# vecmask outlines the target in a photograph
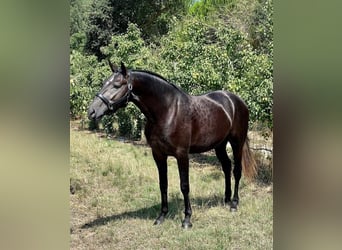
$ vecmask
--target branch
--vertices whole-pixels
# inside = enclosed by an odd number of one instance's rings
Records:
[[[253,150],[266,151],[267,151],[271,153],[273,153],[273,150],[271,149],[259,147],[260,148],[249,147]]]

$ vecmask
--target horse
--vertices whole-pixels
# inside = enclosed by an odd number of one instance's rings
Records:
[[[189,182],[189,153],[199,153],[214,149],[217,157],[221,164],[225,179],[225,195],[224,202],[230,206],[230,211],[236,211],[239,203],[239,183],[243,168],[245,177],[252,178],[256,171],[256,165],[250,150],[247,136],[249,116],[249,111],[243,100],[236,95],[227,91],[215,91],[197,96],[190,96],[179,87],[158,74],[147,70],[128,70],[122,62],[120,68],[108,61],[113,73],[103,84],[101,90],[97,93],[89,107],[88,114],[88,119],[98,121],[105,115],[109,115],[131,102],[137,106],[146,117],[145,133],[146,139],[152,150],[152,155],[157,166],[159,177],[159,184],[161,196],[161,211],[153,225],[159,225],[163,222],[168,212],[168,202],[167,191],[168,187],[167,166],[168,155],[176,158],[180,177],[180,188],[184,198],[185,214],[182,224],[182,228],[191,228],[192,224],[190,220],[192,212],[189,196],[190,187]],[[226,146],[229,141],[232,148],[234,159],[234,167],[233,172],[235,181],[234,192],[231,200],[231,162],[226,151]]]

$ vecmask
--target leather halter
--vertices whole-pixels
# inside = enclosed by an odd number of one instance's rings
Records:
[[[113,102],[113,101],[107,98],[103,95],[101,93],[97,93],[96,96],[97,97],[99,98],[105,103],[109,110],[113,111],[116,105],[117,106],[121,106],[124,102],[124,105],[127,105],[132,94],[132,90],[133,88],[131,82],[129,82],[128,85],[128,90],[126,94],[124,96]]]

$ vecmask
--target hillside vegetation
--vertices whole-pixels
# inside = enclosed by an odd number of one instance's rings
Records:
[[[190,94],[199,94],[210,91],[224,89],[237,94],[245,100],[250,110],[251,116],[250,124],[258,128],[266,128],[272,130],[273,126],[273,16],[273,0],[195,1],[144,1],[134,4],[129,1],[90,0],[86,1],[73,0],[71,6],[71,43],[70,68],[70,117],[84,119],[89,104],[102,85],[103,80],[111,74],[106,58],[118,64],[122,61],[130,68],[139,68],[156,72],[178,85]],[[119,112],[114,116],[103,119],[103,126],[108,133],[116,133],[140,139],[141,125],[144,121],[143,117],[133,105],[124,110]],[[117,127],[113,126],[116,120]]]
[[[165,222],[158,226],[152,226],[160,210],[160,196],[158,180],[158,173],[149,147],[116,140],[110,140],[101,134],[92,133],[78,130],[74,123],[73,127],[70,131],[70,178],[71,240],[70,245],[71,249],[245,249],[272,249],[273,241],[273,208],[272,189],[270,185],[258,181],[251,183],[242,178],[240,186],[240,204],[238,212],[232,213],[223,205],[224,189],[224,175],[217,160],[209,156],[200,158],[192,157],[190,164],[190,195],[193,211],[192,221],[194,227],[190,230],[182,230],[181,223],[184,208],[183,199],[179,186],[179,176],[175,159],[170,157],[168,161],[169,167],[169,213]]]
[[[71,120],[70,139],[70,227],[70,249],[273,249],[272,145],[273,115],[273,0],[176,0],[172,1],[96,0],[71,0],[70,45],[70,116]],[[99,124],[90,123],[86,116],[88,107],[102,83],[111,73],[107,59],[117,64],[123,61],[128,68],[149,70],[158,73],[191,94],[196,95],[215,90],[228,90],[240,96],[247,104],[250,111],[250,125],[249,136],[253,153],[258,165],[258,177],[250,183],[243,176],[240,183],[240,202],[238,212],[232,213],[223,205],[224,189],[224,175],[214,152],[192,155],[190,159],[190,198],[193,210],[192,230],[182,230],[181,223],[184,208],[183,197],[180,191],[178,169],[174,158],[168,158],[169,196],[169,213],[165,222],[159,226],[152,226],[160,210],[160,195],[157,169],[149,148],[141,132],[145,121],[140,111],[132,103],[111,117],[104,117]],[[227,153],[231,155],[230,147]]]

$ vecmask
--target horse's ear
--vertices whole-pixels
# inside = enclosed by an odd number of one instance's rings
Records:
[[[113,73],[116,72],[117,72],[118,68],[116,65],[112,64],[112,63],[108,57],[108,62],[111,69]]]
[[[126,76],[127,72],[126,68],[123,62],[121,62],[121,71],[124,76]]]

